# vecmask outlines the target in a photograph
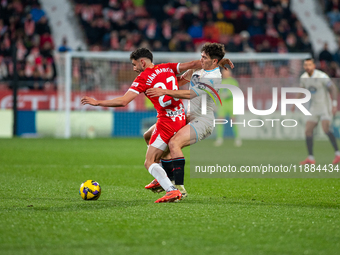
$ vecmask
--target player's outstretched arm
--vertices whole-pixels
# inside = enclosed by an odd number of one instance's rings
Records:
[[[180,76],[178,77],[177,78],[178,86],[180,87],[188,83],[189,82],[190,82],[191,77],[194,71],[193,69],[190,69],[188,70]]]
[[[112,99],[113,100],[97,100],[93,98],[89,97],[86,96],[81,99],[81,103],[84,105],[88,104],[93,106],[112,107],[124,107],[134,99],[138,94],[131,91],[127,91],[124,96]]]
[[[158,88],[151,88],[146,91],[146,94],[151,97],[159,97],[165,95],[166,95],[170,96],[174,98],[185,99],[190,99],[196,96],[198,96],[197,95],[189,90],[170,90]]]
[[[199,60],[195,60],[193,61],[182,63],[180,63],[178,67],[180,73],[184,71],[186,71],[190,69],[201,69],[202,67],[201,61]]]
[[[177,77],[178,86],[180,87],[188,83],[189,82],[191,82],[184,79],[180,76]]]

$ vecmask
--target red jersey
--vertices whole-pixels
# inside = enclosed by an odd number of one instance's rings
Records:
[[[152,68],[148,68],[138,75],[132,84],[129,90],[138,94],[144,92],[150,88],[159,88],[171,90],[178,90],[178,84],[176,76],[179,72],[179,63],[169,63],[165,64],[160,64],[156,65]],[[164,95],[159,97],[152,97],[146,96],[150,99],[158,113],[157,118],[169,118],[173,121],[185,119],[185,113],[183,104],[181,100]]]

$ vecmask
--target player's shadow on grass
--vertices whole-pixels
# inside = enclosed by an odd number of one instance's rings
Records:
[[[42,211],[57,212],[64,211],[62,212],[81,211],[88,211],[108,209],[108,208],[112,209],[117,208],[117,209],[141,206],[141,207],[149,205],[153,203],[153,201],[148,199],[142,200],[125,200],[127,201],[119,200],[90,200],[86,201],[77,199],[67,200],[60,198],[30,198],[28,202],[27,199],[18,199],[17,202],[9,204],[0,208],[0,211]],[[50,203],[54,201],[59,201],[54,205]],[[65,201],[64,205],[60,204]]]
[[[108,199],[90,200],[86,201],[78,198],[62,198],[55,197],[47,198],[49,197],[39,198],[6,197],[4,200],[15,200],[5,204],[0,207],[0,211],[16,211],[20,210],[25,211],[49,211],[53,212],[64,211],[86,211],[101,210],[110,208],[115,209],[134,207],[155,206],[162,206],[162,204],[154,204],[154,198],[148,198],[136,200],[122,200]],[[270,207],[274,206],[281,207],[302,207],[326,209],[340,209],[340,205],[336,201],[332,202],[309,202],[303,203],[275,202],[277,201],[269,202],[258,199],[254,199],[250,200],[242,199],[244,201],[237,201],[230,199],[227,197],[208,197],[205,199],[196,199],[188,198],[177,203],[172,203],[173,207],[182,204],[195,206],[204,205],[212,205],[239,206],[241,205],[249,207],[261,207],[265,206]]]
[[[200,205],[198,204],[205,205],[240,205],[256,207],[259,206],[266,206],[270,207],[274,206],[281,207],[306,207],[310,208],[331,209],[340,209],[340,205],[337,202],[331,203],[324,202],[320,203],[294,203],[296,204],[288,203],[268,202],[260,200],[242,201],[231,201],[226,198],[227,199],[221,198],[217,198],[219,199],[214,198],[214,199],[199,200],[193,199],[194,200],[188,199],[187,199],[179,203],[187,204]]]

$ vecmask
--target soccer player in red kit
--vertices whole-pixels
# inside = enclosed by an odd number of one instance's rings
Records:
[[[158,97],[147,97],[150,99],[158,113],[156,125],[151,137],[146,155],[145,166],[148,170],[164,189],[167,192],[165,196],[155,201],[155,203],[169,202],[173,202],[181,199],[182,195],[180,191],[175,188],[167,176],[165,171],[158,163],[164,150],[165,150],[170,139],[179,129],[186,125],[186,118],[183,104],[181,100],[166,95]],[[193,61],[185,63],[172,63],[155,65],[152,63],[153,59],[152,53],[147,48],[140,48],[131,53],[130,58],[132,62],[133,68],[139,74],[134,81],[129,89],[124,96],[108,100],[99,101],[86,96],[81,99],[82,105],[89,104],[94,106],[113,107],[124,107],[134,99],[139,93],[143,93],[150,88],[160,88],[172,90],[178,90],[178,84],[176,74],[189,69],[196,69],[201,68],[200,60]]]

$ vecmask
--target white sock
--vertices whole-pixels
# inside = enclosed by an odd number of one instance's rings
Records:
[[[177,189],[173,186],[173,185],[170,180],[167,176],[165,170],[157,163],[153,163],[149,168],[148,170],[151,175],[156,179],[163,188],[166,192]]]
[[[335,153],[335,156],[339,156],[340,154],[339,150],[338,152],[337,150]]]
[[[314,156],[313,155],[309,155],[308,157],[310,160],[314,160]]]

